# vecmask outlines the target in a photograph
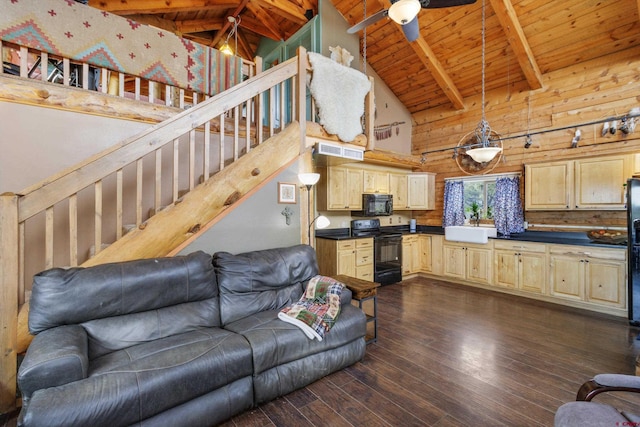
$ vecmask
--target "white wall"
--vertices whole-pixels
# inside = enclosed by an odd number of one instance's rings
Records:
[[[379,77],[371,67],[367,65],[366,74],[373,77],[375,81],[374,91],[375,95],[376,114],[375,125],[382,125],[397,122],[406,122],[399,126],[399,133],[397,136],[394,127],[392,138],[376,141],[375,148],[407,154],[411,154],[412,118],[410,113]],[[321,42],[323,55],[330,56],[329,48],[339,45],[349,51],[354,57],[352,68],[363,71],[362,65],[363,61],[360,50],[360,39],[362,32],[352,35],[348,34],[347,30],[350,26],[342,16],[328,0],[319,0],[322,28]]]
[[[101,116],[82,114],[55,109],[30,106],[16,103],[0,102],[0,126],[2,130],[0,140],[0,192],[18,192],[47,178],[52,175],[72,166],[149,127],[146,123],[113,119]]]

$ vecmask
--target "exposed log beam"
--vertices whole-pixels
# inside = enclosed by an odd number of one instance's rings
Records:
[[[305,10],[293,2],[285,0],[261,0],[261,7],[266,9],[292,22],[303,25],[307,22],[307,18],[305,16]]]
[[[176,25],[177,29],[181,34],[188,33],[194,33],[210,31],[217,31],[221,30],[227,21],[227,19],[218,18],[216,19],[200,19],[192,20],[176,21]]]
[[[414,41],[416,42],[409,43],[420,60],[430,71],[438,84],[452,103],[456,109],[465,109],[463,98],[456,86],[430,47],[421,35]],[[398,31],[403,31],[399,28],[398,26]]]
[[[247,8],[252,12],[265,28],[273,34],[268,37],[276,41],[285,39],[285,35],[281,32],[279,27],[275,20],[271,16],[267,10],[263,9],[258,1],[254,0],[250,0],[247,4]]]
[[[163,0],[128,1],[116,0],[89,0],[88,4],[93,7],[120,15],[141,14],[160,14],[189,11],[196,9],[202,10],[209,9],[225,9],[237,6],[241,2],[238,0],[173,0],[169,1]]]
[[[495,13],[500,23],[510,45],[515,54],[521,68],[531,89],[538,89],[542,87],[543,83],[543,77],[523,30],[512,4],[510,0],[490,0]]]
[[[242,17],[240,27],[253,32],[261,36],[268,38],[273,39],[274,35],[270,31],[266,31],[261,22],[251,17],[244,16],[246,17]]]
[[[209,46],[216,46],[226,33],[231,27],[232,23],[227,19],[226,23],[223,26],[216,34]],[[249,0],[241,0],[238,4],[231,16],[238,17],[245,8]]]

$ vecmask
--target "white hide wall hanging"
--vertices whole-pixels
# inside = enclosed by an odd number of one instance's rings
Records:
[[[318,53],[309,52],[309,58],[312,68],[312,76],[309,88],[318,108],[319,123],[323,126],[327,133],[337,135],[342,142],[352,142],[363,130],[360,118],[364,113],[365,97],[371,88],[371,83],[365,74],[328,58]],[[338,46],[332,49],[332,56],[341,61],[350,63],[353,58],[347,51]]]

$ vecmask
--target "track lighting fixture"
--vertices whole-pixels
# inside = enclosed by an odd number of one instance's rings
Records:
[[[524,147],[526,149],[530,148],[532,144],[532,140],[530,135],[526,135]]]

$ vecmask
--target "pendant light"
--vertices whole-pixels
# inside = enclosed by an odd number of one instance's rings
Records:
[[[474,148],[467,150],[466,152],[476,163],[483,163],[491,161],[496,155],[502,151],[501,147],[495,145],[490,141],[491,129],[485,117],[485,0],[483,0],[482,9],[482,102],[481,106],[482,112],[482,118],[476,128],[475,133],[477,144]]]
[[[224,43],[220,48],[219,51],[224,54],[229,56],[234,55],[237,51],[237,30],[239,22],[239,15],[238,18],[230,16],[226,19],[232,24],[232,29],[230,30]],[[229,40],[231,36],[235,36],[235,50],[231,48],[229,44]]]

